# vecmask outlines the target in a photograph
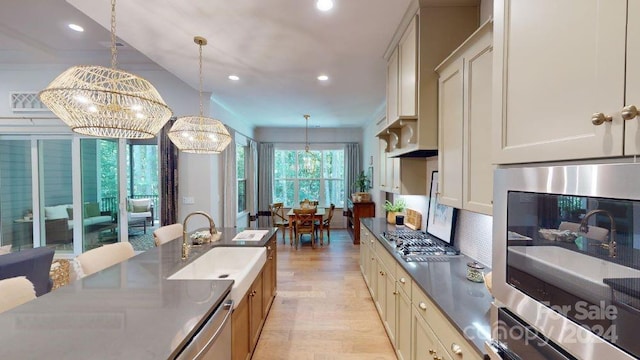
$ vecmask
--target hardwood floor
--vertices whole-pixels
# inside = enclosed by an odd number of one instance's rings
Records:
[[[252,359],[257,360],[291,359],[302,360],[310,360],[397,359],[381,322],[359,269],[359,246],[353,244],[346,230],[331,230],[331,244],[327,244],[326,233],[324,246],[313,249],[307,239],[298,250],[291,248],[287,234],[286,245],[282,244],[281,232],[278,233],[278,267],[277,272],[278,290]]]

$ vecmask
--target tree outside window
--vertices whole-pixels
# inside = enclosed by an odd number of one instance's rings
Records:
[[[247,182],[246,175],[246,146],[236,144],[236,163],[237,185],[238,207],[238,214],[247,210],[247,203],[246,186]]]
[[[344,150],[315,150],[308,153],[303,150],[279,150],[275,149],[274,183],[273,196],[274,202],[283,202],[286,207],[293,207],[303,199],[318,200],[321,205],[327,206],[332,203],[339,207],[344,207]],[[312,157],[312,166],[309,166],[308,156]]]

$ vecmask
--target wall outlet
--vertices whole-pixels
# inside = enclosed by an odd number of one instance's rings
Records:
[[[195,197],[183,197],[183,204],[193,204],[195,203],[194,198]]]

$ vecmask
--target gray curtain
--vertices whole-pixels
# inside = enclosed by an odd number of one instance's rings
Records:
[[[231,228],[236,226],[238,209],[237,211],[237,194],[236,153],[235,130],[227,127],[232,139],[232,141],[223,152],[224,179],[223,214],[223,226]]]
[[[159,137],[160,169],[160,226],[174,224],[180,221],[177,219],[178,209],[178,168],[179,150],[170,140],[167,134],[177,118],[174,117],[169,120],[162,129],[158,136]]]
[[[269,210],[269,206],[273,200],[272,196],[273,182],[274,156],[275,158],[274,143],[262,143],[259,145],[258,168],[258,209],[260,214],[266,214]],[[258,225],[261,227],[265,227],[270,226],[270,217],[266,216],[259,216]]]
[[[361,168],[360,164],[359,143],[349,143],[345,145],[345,205],[346,207],[347,201],[350,197],[351,193],[357,191],[353,185],[359,173]]]
[[[258,153],[257,142],[250,139],[249,142],[248,165],[247,172],[247,194],[248,208],[251,215],[256,215],[258,211],[258,201],[257,197],[258,191]]]

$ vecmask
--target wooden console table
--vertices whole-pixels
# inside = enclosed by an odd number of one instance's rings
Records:
[[[352,237],[354,244],[360,244],[360,218],[375,217],[375,202],[354,202],[348,198],[347,203],[347,228],[349,232]]]

